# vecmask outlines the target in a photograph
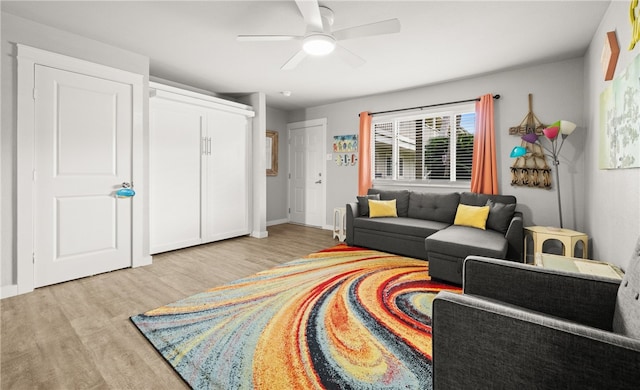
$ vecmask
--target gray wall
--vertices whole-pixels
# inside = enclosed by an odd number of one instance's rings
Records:
[[[281,223],[288,220],[287,203],[287,196],[288,182],[287,178],[288,170],[288,155],[287,112],[278,109],[267,107],[267,130],[278,131],[278,147],[279,153],[278,158],[278,172],[277,176],[267,176],[267,225]]]
[[[559,226],[555,177],[552,190],[510,186],[511,176],[510,167],[514,161],[509,157],[510,150],[521,143],[519,137],[508,135],[508,129],[521,123],[528,111],[528,93],[533,93],[533,111],[543,123],[548,124],[560,119],[570,120],[579,126],[563,146],[560,169],[564,224],[566,228],[580,230],[585,228],[584,207],[584,145],[587,136],[583,119],[584,95],[583,57],[569,60],[513,70],[404,91],[372,96],[291,112],[288,119],[292,122],[327,117],[327,150],[331,150],[333,135],[357,134],[359,124],[358,113],[362,111],[379,111],[473,98],[489,93],[502,95],[500,99],[495,101],[495,124],[499,178],[499,192],[516,196],[519,204],[518,209],[524,213],[526,225]],[[331,225],[333,208],[355,200],[357,192],[357,167],[339,167],[332,161],[327,161],[327,209],[326,224]],[[444,191],[440,188],[416,187],[417,191]],[[469,187],[444,190],[468,191]]]
[[[625,268],[631,256],[633,246],[640,233],[640,169],[602,170],[598,169],[599,127],[599,100],[601,92],[613,81],[604,81],[600,60],[606,32],[616,31],[620,49],[620,54],[614,77],[621,75],[634,58],[640,55],[640,43],[636,45],[633,51],[628,51],[631,33],[628,2],[613,1],[604,17],[585,57],[585,124],[587,128],[585,176],[586,187],[585,232],[589,234],[592,240],[594,258],[612,262]]]
[[[15,234],[16,224],[16,138],[17,125],[16,112],[17,77],[16,64],[16,49],[15,42],[46,50],[145,75],[145,95],[147,90],[149,71],[149,59],[143,56],[14,16],[6,13],[2,13],[1,27],[2,67],[1,83],[2,103],[2,129],[0,134],[1,146],[1,165],[0,212],[2,216],[0,228],[0,286],[4,287],[16,283]],[[144,129],[145,145],[148,144],[148,108],[147,99],[144,99]],[[145,253],[148,254],[148,222],[144,227],[146,243],[144,243]],[[145,168],[145,179],[149,170]],[[148,207],[145,211],[148,216]]]

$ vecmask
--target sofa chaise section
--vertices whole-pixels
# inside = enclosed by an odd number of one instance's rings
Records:
[[[523,231],[522,214],[515,211],[516,197],[508,195],[489,195],[466,192],[460,194],[460,204],[472,206],[486,206],[488,199],[504,208],[511,204],[512,210],[510,220],[504,216],[498,217],[504,220],[492,223],[488,220],[486,230],[465,226],[451,226],[428,236],[425,240],[427,257],[430,262],[430,275],[435,278],[458,284],[462,284],[462,265],[465,258],[471,255],[475,255],[521,262],[523,257]]]

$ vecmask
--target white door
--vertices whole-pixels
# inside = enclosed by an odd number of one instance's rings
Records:
[[[204,226],[205,242],[224,239],[250,233],[249,225],[248,180],[249,176],[248,169],[251,163],[248,153],[248,121],[246,115],[216,110],[209,110],[207,117],[207,153],[203,156],[206,166],[206,192],[202,195],[207,199],[203,204],[205,217],[203,221]]]
[[[290,216],[290,222],[313,226],[322,227],[324,223],[325,212],[324,199],[325,178],[324,173],[324,163],[325,123],[303,122],[298,126],[294,124],[289,125],[289,160],[290,182],[289,186]]]
[[[150,227],[150,253],[157,253],[202,243],[201,220],[201,156],[206,153],[204,140],[206,119],[206,111],[181,103],[161,100],[153,97],[150,101],[149,187]]]
[[[125,84],[36,64],[35,79],[35,161],[34,228],[35,288],[130,266],[132,257],[131,252],[132,198],[115,198],[115,192],[125,182],[131,182],[132,173],[132,86]]]

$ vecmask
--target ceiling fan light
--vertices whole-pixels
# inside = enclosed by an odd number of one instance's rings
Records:
[[[334,38],[329,35],[325,34],[313,34],[304,38],[303,45],[303,49],[307,54],[317,56],[321,56],[326,55],[330,53],[335,49],[336,44]]]

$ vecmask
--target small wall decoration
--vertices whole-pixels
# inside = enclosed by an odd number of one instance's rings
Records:
[[[357,154],[353,153],[349,154],[339,154],[335,155],[336,157],[334,158],[336,165],[341,166],[354,166],[357,162],[358,158]]]
[[[266,176],[277,176],[278,172],[278,132],[266,130]]]
[[[335,154],[334,160],[337,166],[354,166],[356,163],[358,158],[357,154],[358,146],[357,139],[357,135],[353,134],[349,135],[334,136],[333,148],[334,156]]]
[[[601,58],[601,62],[605,81],[612,80],[615,70],[619,55],[619,48],[616,33],[615,31],[611,31],[607,33],[603,47]]]
[[[354,135],[348,135],[334,136],[333,149],[333,153],[346,153],[357,152],[358,148],[357,139],[357,135],[353,134]]]
[[[637,107],[640,107],[640,55],[638,55],[623,73],[614,79],[611,84],[600,94],[600,130],[599,163],[600,169],[612,169],[635,168],[640,167],[640,111]]]
[[[632,27],[631,41],[628,50],[630,51],[634,49],[636,43],[640,41],[640,9],[638,0],[631,0],[630,5],[630,11],[629,11],[631,27]]]

